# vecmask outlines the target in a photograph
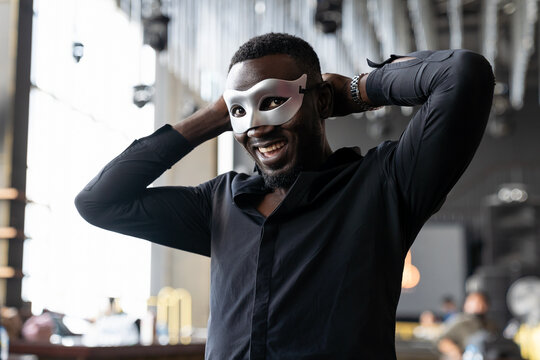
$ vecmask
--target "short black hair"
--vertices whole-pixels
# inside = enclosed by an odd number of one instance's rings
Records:
[[[443,295],[442,302],[445,303],[451,303],[455,304],[454,298],[450,295],[445,295],[444,297]]]
[[[252,59],[260,58],[267,55],[280,54],[285,54],[291,56],[295,61],[300,69],[307,74],[309,78],[316,80],[321,80],[321,72],[320,63],[317,55],[309,43],[298,37],[284,33],[269,33],[258,36],[252,38],[242,45],[240,47],[233,56],[228,71],[237,63]]]

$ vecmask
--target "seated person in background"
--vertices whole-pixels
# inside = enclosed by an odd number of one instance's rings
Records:
[[[445,355],[444,359],[461,359],[464,351],[469,341],[474,334],[485,331],[492,333],[496,333],[496,326],[485,317],[489,308],[489,301],[486,294],[479,292],[472,292],[466,296],[463,308],[463,313],[455,315],[454,319],[450,322],[439,339],[438,344],[438,348],[441,353]]]
[[[419,320],[420,325],[413,329],[413,333],[414,337],[418,339],[428,340],[432,341],[437,339],[441,333],[441,325],[437,319],[433,312],[428,310],[421,313]]]
[[[455,302],[453,297],[451,295],[447,295],[442,298],[441,309],[443,313],[442,320],[443,322],[447,322],[451,320],[455,315],[459,313],[458,308]]]

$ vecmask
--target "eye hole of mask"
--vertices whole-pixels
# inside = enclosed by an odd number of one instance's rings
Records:
[[[286,97],[266,97],[262,102],[259,109],[261,111],[266,111],[274,109],[279,107],[285,103],[285,102],[290,99]]]
[[[245,116],[246,112],[244,108],[238,105],[233,105],[231,108],[230,113],[235,117],[241,117]]]

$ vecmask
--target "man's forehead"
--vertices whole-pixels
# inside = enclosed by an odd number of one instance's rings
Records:
[[[302,73],[293,58],[287,55],[281,54],[269,55],[256,59],[252,59],[237,63],[231,68],[227,77],[226,85],[226,89],[246,90],[261,81],[270,78],[288,80],[296,80]]]

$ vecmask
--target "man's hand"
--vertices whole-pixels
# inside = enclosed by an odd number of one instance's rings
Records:
[[[330,73],[322,74],[323,80],[331,84],[334,91],[334,104],[332,116],[344,116],[354,113],[364,112],[362,106],[354,102],[350,89],[351,78],[336,74]],[[362,77],[358,84],[359,96],[362,101],[369,105],[373,105],[367,95],[366,84],[369,74]],[[416,59],[413,57],[400,57],[391,62],[394,63]]]
[[[218,100],[204,108],[199,110],[187,118],[174,125],[174,128],[184,136],[194,147],[207,140],[214,138],[224,132],[232,130],[228,110],[223,97],[220,97]]]
[[[357,104],[352,98],[352,95],[350,90],[351,78],[337,74],[330,73],[322,74],[323,80],[331,84],[333,88],[334,95],[332,116],[343,116],[364,111],[361,105]],[[368,104],[371,104],[367,96],[365,87],[367,76],[363,76],[358,85],[360,95],[362,100]]]

